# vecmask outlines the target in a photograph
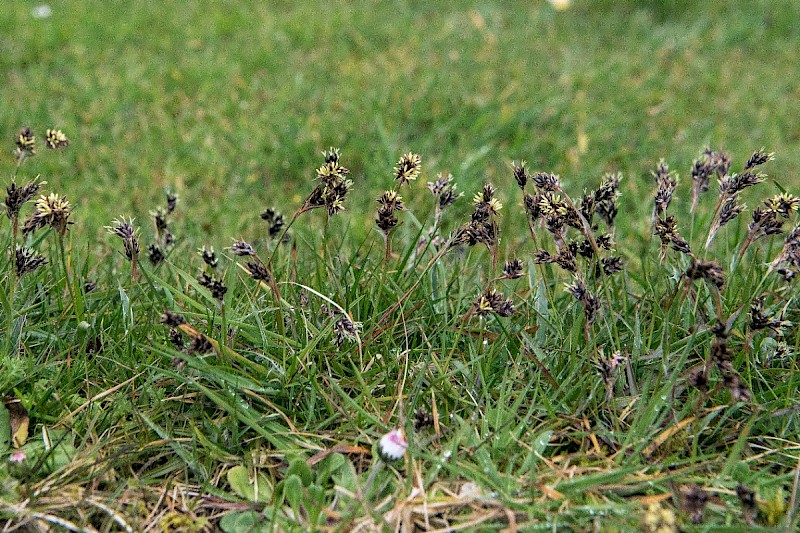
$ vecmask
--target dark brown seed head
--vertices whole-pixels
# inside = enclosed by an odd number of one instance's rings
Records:
[[[704,489],[697,485],[693,484],[681,488],[682,497],[684,510],[689,514],[692,522],[696,524],[702,522],[704,510],[709,499],[708,494]]]
[[[248,243],[244,241],[240,240],[235,240],[234,244],[230,248],[231,252],[235,255],[240,257],[247,256],[255,256],[256,253],[253,247]]]
[[[164,254],[161,248],[157,244],[153,243],[148,246],[147,251],[148,259],[153,266],[157,266],[163,262],[165,258]]]
[[[268,234],[271,238],[275,238],[283,229],[285,225],[285,221],[283,216],[273,209],[268,208],[260,214],[261,219],[266,221],[269,226]]]
[[[664,216],[670,203],[678,182],[676,177],[670,173],[667,165],[662,159],[653,173],[657,186],[655,197],[655,201],[656,213]]]
[[[765,201],[765,204],[768,210],[777,214],[784,218],[789,218],[791,213],[800,209],[800,198],[788,193],[781,193]]]
[[[419,155],[409,152],[402,156],[394,169],[395,179],[398,183],[398,187],[402,186],[405,182],[415,180],[419,175],[421,171],[421,158]]]
[[[526,193],[523,200],[525,210],[528,215],[532,221],[536,221],[542,216],[542,212],[540,206],[541,197],[532,195]]]
[[[397,192],[393,190],[383,192],[379,198],[378,196],[377,202],[383,207],[389,208],[393,211],[400,211],[405,209],[402,197]]]
[[[542,172],[538,172],[530,176],[530,179],[536,187],[543,191],[556,192],[561,191],[560,179],[558,175]]]
[[[345,341],[349,341],[353,342],[358,340],[358,333],[361,327],[361,324],[352,320],[346,314],[340,313],[339,319],[335,322],[333,327],[335,334],[334,342],[337,346],[341,346]]]
[[[7,195],[4,202],[8,218],[13,219],[17,217],[23,205],[35,196],[44,182],[39,182],[35,179],[21,187],[17,187],[16,183],[12,182],[6,189]]]
[[[386,235],[387,235],[397,226],[399,222],[397,218],[394,214],[395,210],[391,206],[381,205],[377,211],[376,224],[381,231]]]
[[[719,227],[722,227],[734,219],[744,210],[745,206],[737,203],[736,197],[728,197],[723,202],[720,210],[719,219]]]
[[[752,154],[745,164],[745,170],[749,170],[755,167],[763,164],[774,159],[774,153],[768,153],[762,148]]]
[[[20,277],[26,274],[34,271],[47,263],[47,259],[42,256],[32,249],[17,245],[15,251],[15,268],[17,276]]]
[[[522,276],[524,267],[522,262],[519,258],[515,258],[511,260],[506,262],[504,266],[504,272],[503,277],[507,279],[516,279]]]
[[[618,190],[622,177],[622,173],[610,173],[605,175],[601,184],[601,185],[594,194],[595,200],[598,204],[603,203],[609,203],[613,204],[618,195]]]
[[[415,431],[419,431],[425,428],[434,426],[434,420],[432,414],[427,413],[422,407],[415,412],[414,419],[414,427]]]
[[[512,166],[513,174],[515,180],[520,188],[520,189],[524,190],[527,183],[530,177],[525,167],[526,163],[523,161],[518,164],[516,162],[512,162]]]
[[[589,293],[587,287],[582,281],[578,280],[573,284],[566,286],[566,290],[574,297],[579,301],[583,302]]]
[[[192,339],[192,343],[189,349],[192,352],[203,354],[207,353],[213,350],[213,345],[210,341],[206,336],[201,334],[196,336]]]
[[[736,402],[749,402],[751,398],[751,394],[750,391],[742,381],[739,375],[725,367],[722,372],[722,382],[724,387],[728,389],[732,400]]]
[[[551,263],[555,262],[555,258],[547,251],[542,249],[534,252],[533,256],[533,260],[535,264]]]
[[[486,183],[481,192],[476,194],[473,198],[473,203],[475,207],[475,211],[473,214],[473,220],[485,218],[491,215],[498,214],[504,205],[495,197],[496,188],[490,183]]]
[[[778,212],[768,209],[763,209],[757,206],[753,211],[752,216],[752,220],[748,226],[752,241],[771,235],[779,234],[782,232],[783,220],[777,217]]]
[[[15,154],[19,159],[36,155],[35,136],[29,127],[23,127],[17,135]]]
[[[157,231],[161,232],[167,229],[167,217],[168,213],[164,208],[158,207],[155,211],[151,211],[150,214],[153,218],[155,226]]]
[[[167,212],[172,213],[176,207],[178,198],[175,193],[170,192],[166,192]]]
[[[724,273],[717,263],[713,261],[706,261],[696,258],[692,258],[690,265],[686,271],[687,277],[692,280],[703,279],[711,283],[719,289],[723,287],[725,281],[724,278]]]
[[[269,273],[264,264],[259,261],[249,261],[245,266],[252,279],[259,281],[268,282],[270,281],[270,277]]]
[[[456,193],[456,185],[452,180],[452,175],[439,173],[435,182],[428,182],[427,187],[436,198],[440,208],[443,209],[453,204],[459,198],[464,195],[461,193]]]
[[[688,385],[702,392],[708,391],[708,376],[705,371],[705,368],[701,365],[690,370],[686,376],[686,381]]]
[[[227,290],[227,288],[221,279],[218,279],[204,272],[197,277],[199,284],[209,290],[213,298],[222,301]]]
[[[512,299],[506,299],[500,292],[490,290],[480,296],[473,304],[473,311],[480,316],[485,316],[492,312],[502,317],[510,317],[515,311]]]
[[[595,237],[595,241],[598,247],[605,250],[611,250],[613,247],[613,237],[609,234],[603,234]]]
[[[710,332],[718,339],[726,340],[729,335],[729,331],[726,323],[720,320],[716,320],[710,328]]]
[[[772,263],[773,267],[781,266],[786,267],[790,267],[794,270],[800,267],[800,226],[797,226],[786,236],[783,249],[781,252]]]
[[[749,171],[745,171],[740,174],[734,174],[731,176],[726,175],[721,178],[719,182],[720,186],[720,196],[732,196],[747,188],[762,182],[766,179],[766,176],[762,174],[755,174]]]
[[[125,254],[128,260],[132,260],[138,256],[140,250],[137,232],[133,225],[133,218],[126,219],[121,217],[112,221],[112,226],[105,227],[110,233],[120,238],[123,242]]]
[[[585,316],[588,324],[593,324],[601,307],[599,299],[593,295],[588,294],[583,303]]]
[[[70,143],[70,142],[66,136],[61,130],[53,129],[47,129],[45,137],[45,143],[48,149],[59,149],[67,147]]]
[[[182,334],[180,330],[173,328],[169,328],[169,339],[172,345],[176,348],[180,350],[184,347],[184,342]]]
[[[218,265],[218,258],[213,247],[208,247],[204,246],[197,251],[201,256],[204,263],[213,269],[216,269]]]
[[[733,355],[732,352],[728,346],[727,341],[723,338],[715,338],[711,344],[711,350],[710,357],[713,362],[718,365],[731,360]]]
[[[591,222],[592,219],[596,211],[597,205],[595,199],[594,194],[584,194],[581,200],[579,208],[580,213],[587,222]]]
[[[176,328],[181,325],[187,323],[184,317],[178,313],[170,311],[165,311],[162,315],[161,322],[171,328]]]
[[[569,250],[565,248],[555,259],[555,263],[565,270],[571,273],[575,273],[577,270],[577,265],[575,257]]]
[[[26,234],[48,225],[56,231],[59,235],[63,236],[72,223],[69,219],[73,209],[65,196],[61,196],[52,192],[49,196],[42,195],[36,203],[34,212],[25,222],[22,232]]]
[[[605,258],[601,260],[602,268],[605,274],[608,275],[621,271],[623,267],[622,257],[613,257]]]

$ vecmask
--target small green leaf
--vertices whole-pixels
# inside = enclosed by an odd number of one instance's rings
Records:
[[[253,511],[242,511],[240,512],[232,512],[223,516],[219,523],[220,528],[226,533],[257,533],[269,531],[269,524],[260,513]],[[242,467],[234,467],[237,468],[244,468]]]
[[[317,468],[316,473],[316,482],[322,485],[326,484],[330,478],[344,466],[347,461],[346,457],[342,454],[338,453],[334,453],[322,460]]]
[[[284,498],[290,505],[295,512],[299,515],[298,511],[304,498],[302,481],[298,475],[290,475],[282,482]]]
[[[325,491],[320,485],[312,484],[307,488],[309,497],[308,500],[312,502],[317,506],[321,507],[324,502]]]
[[[354,467],[351,461],[346,460],[342,467],[337,470],[332,476],[334,483],[350,492],[356,492],[357,480],[358,476]]]
[[[268,480],[263,474],[259,473],[251,479],[250,473],[246,467],[239,465],[230,469],[227,474],[227,479],[232,491],[245,500],[265,502],[270,500],[272,493],[272,487]]]
[[[311,471],[304,459],[297,459],[292,461],[287,471],[287,476],[296,475],[300,478],[304,487],[308,487],[311,483],[313,479]]]
[[[5,406],[0,403],[0,453],[7,451],[9,449],[11,434],[11,429],[9,412]]]
[[[554,431],[548,430],[541,433],[533,440],[532,445],[532,450],[538,454],[542,454],[545,450],[550,441]]]

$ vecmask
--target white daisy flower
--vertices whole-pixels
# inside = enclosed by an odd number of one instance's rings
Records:
[[[405,438],[403,430],[399,428],[395,428],[381,438],[379,445],[379,450],[382,457],[387,460],[397,460],[403,457],[408,447],[408,442]]]

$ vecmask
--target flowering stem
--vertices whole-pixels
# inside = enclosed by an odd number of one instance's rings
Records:
[[[746,251],[753,242],[753,238],[754,232],[749,232],[747,237],[745,241],[739,251],[737,255],[737,263],[741,261]]]
[[[720,195],[716,203],[714,208],[712,220],[707,237],[705,245],[705,249],[704,258],[706,258],[707,250],[715,236],[719,228],[719,220],[720,210],[723,203],[723,197],[724,196]]]
[[[222,327],[222,345],[227,347],[228,341],[228,324],[227,319],[226,306],[223,298],[220,302],[221,309]],[[224,352],[224,350],[220,350],[220,354]]]
[[[137,254],[133,252],[131,260],[132,268],[131,272],[132,280],[135,284],[137,277]]]
[[[385,264],[388,264],[391,258],[392,247],[391,244],[391,233],[387,233],[385,236],[385,251],[384,260]]]
[[[11,218],[12,234],[12,251],[15,250],[18,234],[18,214],[15,213]]]
[[[278,239],[276,241],[276,245],[266,263],[267,269],[271,269],[272,261],[277,251],[278,247],[283,241],[289,230],[301,214],[305,213],[305,212],[311,210],[308,206],[308,200],[306,200],[301,208],[298,209],[292,216],[292,217],[288,223],[284,228]]]
[[[595,259],[600,267],[600,277],[602,281],[602,287],[607,304],[610,306],[613,301],[608,284],[610,278],[605,272],[600,263],[600,249],[596,241],[591,225],[576,206],[571,197],[561,190],[564,194],[565,200],[576,213],[581,223],[581,232],[591,245]],[[617,350],[621,350],[619,333],[616,319],[612,318],[610,322]]]
[[[58,240],[59,258],[61,262],[65,277],[65,281],[67,286],[68,292],[72,301],[73,305],[75,305],[75,298],[69,266],[68,264],[64,241],[64,236],[60,233],[58,233]]]
[[[379,331],[381,326],[402,303],[409,297],[422,281],[427,272],[448,250],[452,243],[452,239],[449,239],[435,256],[431,258],[410,288],[399,298],[397,302],[390,307],[381,317],[376,323],[365,338],[369,338],[374,334]]]

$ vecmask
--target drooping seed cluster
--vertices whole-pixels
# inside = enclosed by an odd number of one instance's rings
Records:
[[[396,214],[405,209],[403,199],[399,192],[404,184],[417,179],[421,172],[421,156],[410,152],[403,155],[394,168],[394,187],[381,194],[377,199],[379,206],[377,210],[375,222],[385,240],[385,261],[389,261],[391,257],[391,235],[400,222]]]
[[[451,237],[451,246],[461,245],[472,246],[481,243],[492,249],[497,245],[498,227],[496,218],[503,206],[501,202],[495,198],[496,188],[490,183],[486,183],[481,192],[476,194],[473,199],[474,210],[468,223],[459,227]]]
[[[323,152],[324,164],[316,170],[316,178],[319,182],[307,199],[302,209],[304,211],[320,208],[325,208],[328,216],[332,216],[344,210],[344,201],[347,195],[352,188],[354,182],[346,177],[350,174],[350,170],[340,164],[340,151],[335,148],[331,148]]]
[[[577,204],[564,190],[559,176],[546,172],[528,173],[524,162],[512,164],[513,177],[523,193],[523,205],[528,218],[531,235],[537,243],[536,229],[543,227],[551,237],[555,250],[540,248],[533,255],[534,264],[556,264],[573,278],[573,283],[566,283],[566,289],[583,306],[587,327],[594,323],[601,308],[600,301],[589,288],[589,280],[610,276],[622,270],[623,262],[620,256],[600,256],[607,251],[614,251],[612,234],[600,232],[600,224],[594,221],[596,214],[609,230],[613,229],[614,220],[618,213],[619,186],[622,179],[621,173],[607,173],[596,190],[585,192]],[[534,192],[528,192],[527,184],[533,184]],[[579,257],[585,262],[585,268],[581,268]],[[570,235],[575,232],[579,235],[576,239]]]
[[[285,227],[285,221],[283,215],[271,208],[267,208],[261,213],[260,218],[265,221],[268,226],[268,235],[271,240],[279,236]]]
[[[745,205],[739,203],[739,193],[745,189],[763,182],[766,178],[765,174],[753,172],[755,168],[773,159],[775,154],[769,154],[760,149],[749,158],[742,172],[738,173],[728,174],[730,164],[725,168],[725,172],[719,179],[719,195],[714,216],[705,246],[708,248],[720,228],[732,221],[745,209]]]
[[[47,263],[47,259],[40,255],[39,253],[32,249],[17,245],[15,249],[15,270],[18,277],[21,277],[26,274],[34,271]]]
[[[33,198],[40,189],[47,182],[41,182],[36,178],[21,187],[17,186],[16,182],[12,182],[6,189],[6,196],[4,203],[7,217],[12,220],[17,220],[22,206]]]
[[[123,243],[123,247],[126,258],[130,261],[135,261],[138,256],[140,249],[137,229],[133,227],[133,218],[128,218],[120,217],[119,219],[115,219],[110,226],[105,227],[108,232],[120,238]]]
[[[711,178],[715,175],[720,179],[727,174],[731,165],[730,157],[724,151],[712,151],[710,147],[707,147],[698,159],[694,161],[690,172],[692,181],[692,198],[691,213],[695,211],[701,194],[707,192],[709,188]]]
[[[347,342],[357,342],[362,326],[362,324],[353,320],[348,314],[344,313],[339,309],[333,306],[322,304],[320,307],[320,315],[326,319],[333,321],[333,330],[334,336],[332,341],[335,346],[340,347]]]
[[[63,237],[66,233],[70,225],[74,223],[69,219],[73,211],[73,207],[66,197],[55,193],[47,195],[41,195],[35,204],[33,214],[26,219],[23,226],[23,234],[28,234],[45,227],[49,226],[58,234]]]
[[[168,191],[166,194],[166,207],[159,206],[156,210],[149,212],[153,219],[155,231],[155,240],[147,248],[148,259],[152,265],[156,266],[162,263],[166,258],[166,254],[173,248],[175,240],[173,233],[170,231],[168,219],[175,209],[177,204],[177,196],[173,193]]]

